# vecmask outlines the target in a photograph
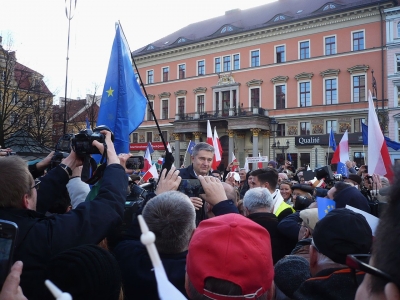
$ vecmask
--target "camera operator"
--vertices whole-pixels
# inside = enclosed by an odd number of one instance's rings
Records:
[[[102,153],[106,151],[107,155],[107,166],[104,171],[103,180],[99,193],[94,201],[82,203],[68,213],[47,217],[40,213],[38,207],[45,211],[52,204],[51,200],[57,193],[57,188],[67,183],[74,169],[82,165],[81,159],[72,151],[62,164],[53,169],[38,181],[34,181],[25,162],[17,156],[11,156],[0,160],[0,169],[3,176],[0,176],[0,218],[15,222],[19,226],[19,231],[13,260],[21,260],[24,264],[24,271],[21,277],[21,286],[27,298],[31,300],[44,299],[44,279],[45,266],[52,256],[72,247],[85,244],[97,244],[113,231],[122,221],[128,180],[117,156],[111,138],[111,132],[103,130],[101,134],[105,135],[106,150],[104,145],[94,140],[92,144]],[[37,194],[43,194],[40,199]]]

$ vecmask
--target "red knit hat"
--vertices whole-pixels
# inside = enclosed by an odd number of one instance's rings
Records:
[[[270,236],[267,230],[248,218],[238,214],[228,214],[202,221],[199,226],[195,231],[189,245],[189,249],[186,261],[187,274],[194,287],[199,293],[207,296],[213,299],[238,299],[238,296],[226,296],[213,293],[204,289],[205,278],[212,277],[233,282],[241,287],[243,295],[246,295],[246,299],[256,298],[260,296],[270,289],[274,275]]]

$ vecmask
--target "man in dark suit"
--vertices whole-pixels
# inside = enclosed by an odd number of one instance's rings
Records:
[[[211,170],[214,154],[214,147],[204,142],[200,142],[195,145],[191,156],[191,160],[192,164],[185,168],[179,169],[180,172],[179,175],[182,179],[197,179],[198,175],[207,176],[211,176]],[[196,226],[202,220],[206,218],[205,211],[205,201],[198,197],[190,197],[191,200],[196,210]]]

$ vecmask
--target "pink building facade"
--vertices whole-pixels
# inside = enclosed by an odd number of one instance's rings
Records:
[[[362,144],[361,121],[367,122],[368,108],[367,96],[372,84],[372,70],[378,86],[386,86],[386,71],[382,63],[382,55],[385,62],[388,52],[382,43],[381,33],[385,34],[387,27],[381,13],[385,8],[390,10],[394,2],[364,1],[345,1],[307,0],[301,1],[282,0],[251,9],[227,11],[224,16],[190,25],[133,53],[163,135],[173,145],[176,162],[189,164],[188,157],[185,153],[189,140],[205,141],[207,119],[216,128],[224,149],[222,168],[231,162],[233,152],[243,167],[246,157],[261,155],[280,162],[290,157],[296,167],[309,165],[313,168],[328,164],[333,151],[328,147],[329,133],[332,127],[338,144],[345,130],[349,132],[351,159],[362,165],[365,150]],[[148,110],[144,122],[131,138],[132,144],[161,141],[151,116]]]

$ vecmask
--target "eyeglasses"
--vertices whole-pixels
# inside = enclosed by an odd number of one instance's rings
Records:
[[[36,188],[34,189],[39,190],[39,186],[41,182],[39,179],[35,179],[34,182],[34,184],[31,188],[31,189]]]
[[[396,283],[392,276],[387,273],[380,270],[368,264],[371,256],[370,254],[357,254],[353,255],[347,255],[346,260],[346,265],[350,267],[351,269],[355,270],[359,270],[372,275],[380,278],[386,281],[387,282],[391,282]]]

